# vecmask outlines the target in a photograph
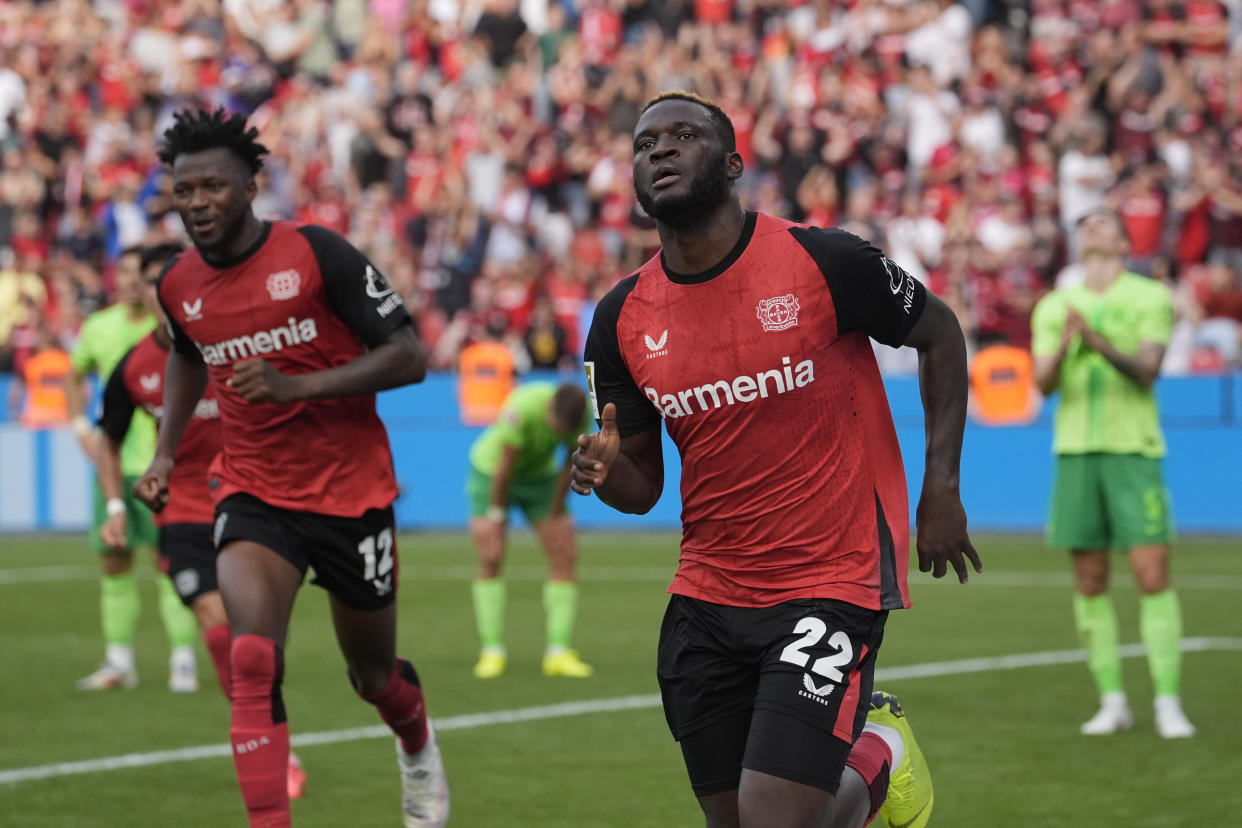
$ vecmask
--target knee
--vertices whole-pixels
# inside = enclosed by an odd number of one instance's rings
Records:
[[[283,674],[283,653],[273,640],[259,635],[242,635],[233,639],[230,652],[230,668],[233,699],[248,696],[260,696],[278,693]]]
[[[1076,576],[1078,592],[1085,597],[1095,597],[1104,594],[1108,589],[1109,581],[1107,572],[1079,572]]]
[[[1167,571],[1159,566],[1147,569],[1135,571],[1135,577],[1138,588],[1143,595],[1151,595],[1163,592],[1169,588],[1169,579]]]
[[[356,692],[365,697],[372,696],[381,693],[387,688],[397,664],[395,659],[382,663],[350,663],[348,670],[348,677]]]
[[[122,553],[111,553],[101,556],[101,562],[102,568],[105,575],[112,576],[122,575],[131,571],[133,563],[131,555]]]

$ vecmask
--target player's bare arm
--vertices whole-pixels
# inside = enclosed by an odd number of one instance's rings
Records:
[[[135,496],[155,512],[161,511],[167,503],[174,456],[186,427],[207,386],[208,378],[206,364],[172,348],[166,366],[163,408],[155,456],[148,469],[134,486]]]
[[[64,387],[67,409],[81,448],[90,461],[97,462],[100,445],[99,437],[93,425],[85,414],[87,401],[86,376],[73,369]]]
[[[661,434],[659,426],[622,437],[616,425],[616,405],[607,403],[601,415],[601,430],[595,434],[579,436],[578,448],[572,455],[571,489],[581,495],[589,495],[593,490],[602,501],[618,511],[634,514],[645,514],[657,503],[662,493],[664,479]]]
[[[1044,396],[1050,395],[1059,387],[1061,368],[1074,337],[1082,334],[1085,323],[1080,315],[1071,308],[1062,332],[1057,350],[1053,355],[1035,356],[1034,361],[1034,372],[1037,385]]]
[[[1162,344],[1147,342],[1141,343],[1139,353],[1132,356],[1119,351],[1101,334],[1090,327],[1075,310],[1070,309],[1071,318],[1077,317],[1084,344],[1102,355],[1122,374],[1145,389],[1149,389],[1155,384],[1166,348]]]
[[[549,511],[550,516],[557,517],[565,514],[565,501],[569,490],[573,465],[573,453],[571,452],[567,457],[558,476]]]
[[[403,325],[394,330],[384,342],[348,363],[334,368],[303,374],[284,374],[264,359],[245,360],[234,365],[234,375],[225,382],[248,402],[286,404],[311,399],[370,395],[388,389],[421,382],[426,374],[426,355],[411,326]]]
[[[123,551],[128,547],[127,532],[127,519],[123,501],[123,478],[120,457],[120,444],[106,437],[101,437],[96,463],[97,478],[107,506],[107,520],[100,529],[100,537],[109,548],[118,551]]]
[[[951,565],[961,583],[968,581],[967,559],[977,572],[982,571],[982,563],[969,538],[965,511],[961,501],[959,487],[960,462],[968,396],[968,377],[965,342],[959,323],[950,308],[939,298],[928,294],[925,308],[905,342],[919,352],[920,389],[925,413],[926,447],[926,464],[923,487],[916,515],[919,569],[940,579]]]

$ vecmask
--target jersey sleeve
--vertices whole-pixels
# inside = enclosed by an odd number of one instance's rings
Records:
[[[202,361],[202,355],[195,344],[176,321],[173,315],[169,310],[169,304],[165,299],[165,287],[168,274],[177,262],[179,258],[174,258],[167,263],[158,277],[156,288],[156,295],[162,309],[173,350],[181,355],[196,361]]]
[[[401,326],[412,322],[400,296],[389,286],[382,275],[361,252],[338,234],[326,228],[314,225],[305,225],[298,229],[313,250],[331,308],[369,348],[374,348],[386,341]]]
[[[1139,320],[1139,340],[1143,343],[1151,343],[1167,346],[1171,338],[1174,318],[1174,311],[1171,296],[1167,289],[1160,285],[1158,290],[1153,290],[1150,299],[1143,306]]]
[[[636,284],[638,277],[634,275],[622,281],[601,300],[595,311],[586,342],[584,363],[593,413],[597,422],[605,405],[611,401],[616,407],[618,429],[622,437],[642,432],[659,426],[660,416],[650,400],[639,390],[622,357],[617,331],[620,313],[626,299]]]
[[[121,443],[127,434],[135,409],[134,403],[125,385],[124,375],[129,359],[134,350],[130,349],[116,366],[108,379],[103,393],[102,410],[98,423],[99,427],[110,441],[115,444]]]
[[[510,394],[492,427],[504,445],[521,450],[526,444],[524,427],[529,416],[529,406],[524,404],[524,394],[519,390]]]
[[[98,365],[97,356],[94,349],[94,344],[98,341],[98,337],[94,335],[92,320],[89,316],[83,323],[80,330],[78,340],[71,354],[71,366],[77,374],[84,376],[94,371]]]
[[[816,263],[827,282],[835,310],[838,336],[859,330],[887,346],[900,347],[919,318],[926,304],[926,290],[922,283],[886,257],[867,241],[839,229],[804,228],[796,227],[789,231]]]
[[[1032,342],[1031,349],[1034,356],[1049,356],[1057,353],[1064,324],[1064,314],[1057,313],[1061,303],[1057,301],[1054,294],[1049,294],[1037,303],[1032,314]]]

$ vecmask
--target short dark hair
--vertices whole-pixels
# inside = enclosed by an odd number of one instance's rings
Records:
[[[642,109],[642,114],[658,103],[670,100],[678,100],[690,102],[703,107],[708,111],[710,121],[713,125],[726,151],[731,153],[736,151],[736,136],[732,122],[722,109],[715,101],[686,90],[671,90],[659,94],[649,100]]]
[[[558,387],[553,396],[551,410],[558,424],[567,427],[574,427],[583,422],[586,409],[586,393],[582,388],[573,384],[567,383]]]
[[[268,149],[256,140],[259,134],[257,128],[247,126],[245,117],[239,113],[229,113],[222,107],[210,112],[203,109],[183,109],[174,114],[174,124],[163,132],[164,141],[158,152],[159,161],[171,166],[179,155],[220,148],[229,150],[247,165],[252,175],[259,172],[263,165],[262,156],[269,153]]]
[[[117,257],[117,262],[122,258],[133,255],[141,256],[143,252],[143,247],[140,245],[131,245],[121,250]]]
[[[172,241],[166,241],[144,247],[141,251],[141,268],[144,272],[152,265],[158,263],[162,265],[185,250],[183,243]]]

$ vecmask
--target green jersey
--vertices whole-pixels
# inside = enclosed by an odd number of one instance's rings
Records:
[[[1107,359],[1077,338],[1071,342],[1061,366],[1059,381],[1060,401],[1054,424],[1054,452],[1061,455],[1092,453],[1135,454],[1153,458],[1164,457],[1165,449],[1154,394],[1120,373]],[[1130,272],[1122,272],[1103,294],[1082,286],[1052,291],[1034,308],[1032,353],[1038,357],[1056,354],[1070,307],[1076,308],[1091,328],[1103,336],[1117,350],[1126,355],[1137,355],[1143,342],[1165,345],[1170,341],[1174,313],[1170,289],[1160,283]]]
[[[84,376],[91,373],[99,374],[101,388],[123,356],[157,326],[157,319],[148,313],[138,320],[131,320],[127,306],[116,304],[91,314],[82,324],[78,342],[71,356],[72,366],[77,373]],[[153,457],[156,441],[156,426],[154,420],[140,408],[136,411],[120,451],[122,473],[127,476],[138,476],[145,472]]]
[[[516,481],[550,477],[556,475],[562,467],[557,458],[557,448],[563,444],[570,452],[577,446],[577,437],[590,431],[592,424],[589,407],[579,428],[569,435],[559,435],[549,423],[550,406],[558,386],[549,382],[531,382],[515,388],[506,399],[496,422],[482,433],[472,446],[469,457],[472,468],[485,475],[494,476],[497,472],[506,446],[517,449],[512,479]]]

